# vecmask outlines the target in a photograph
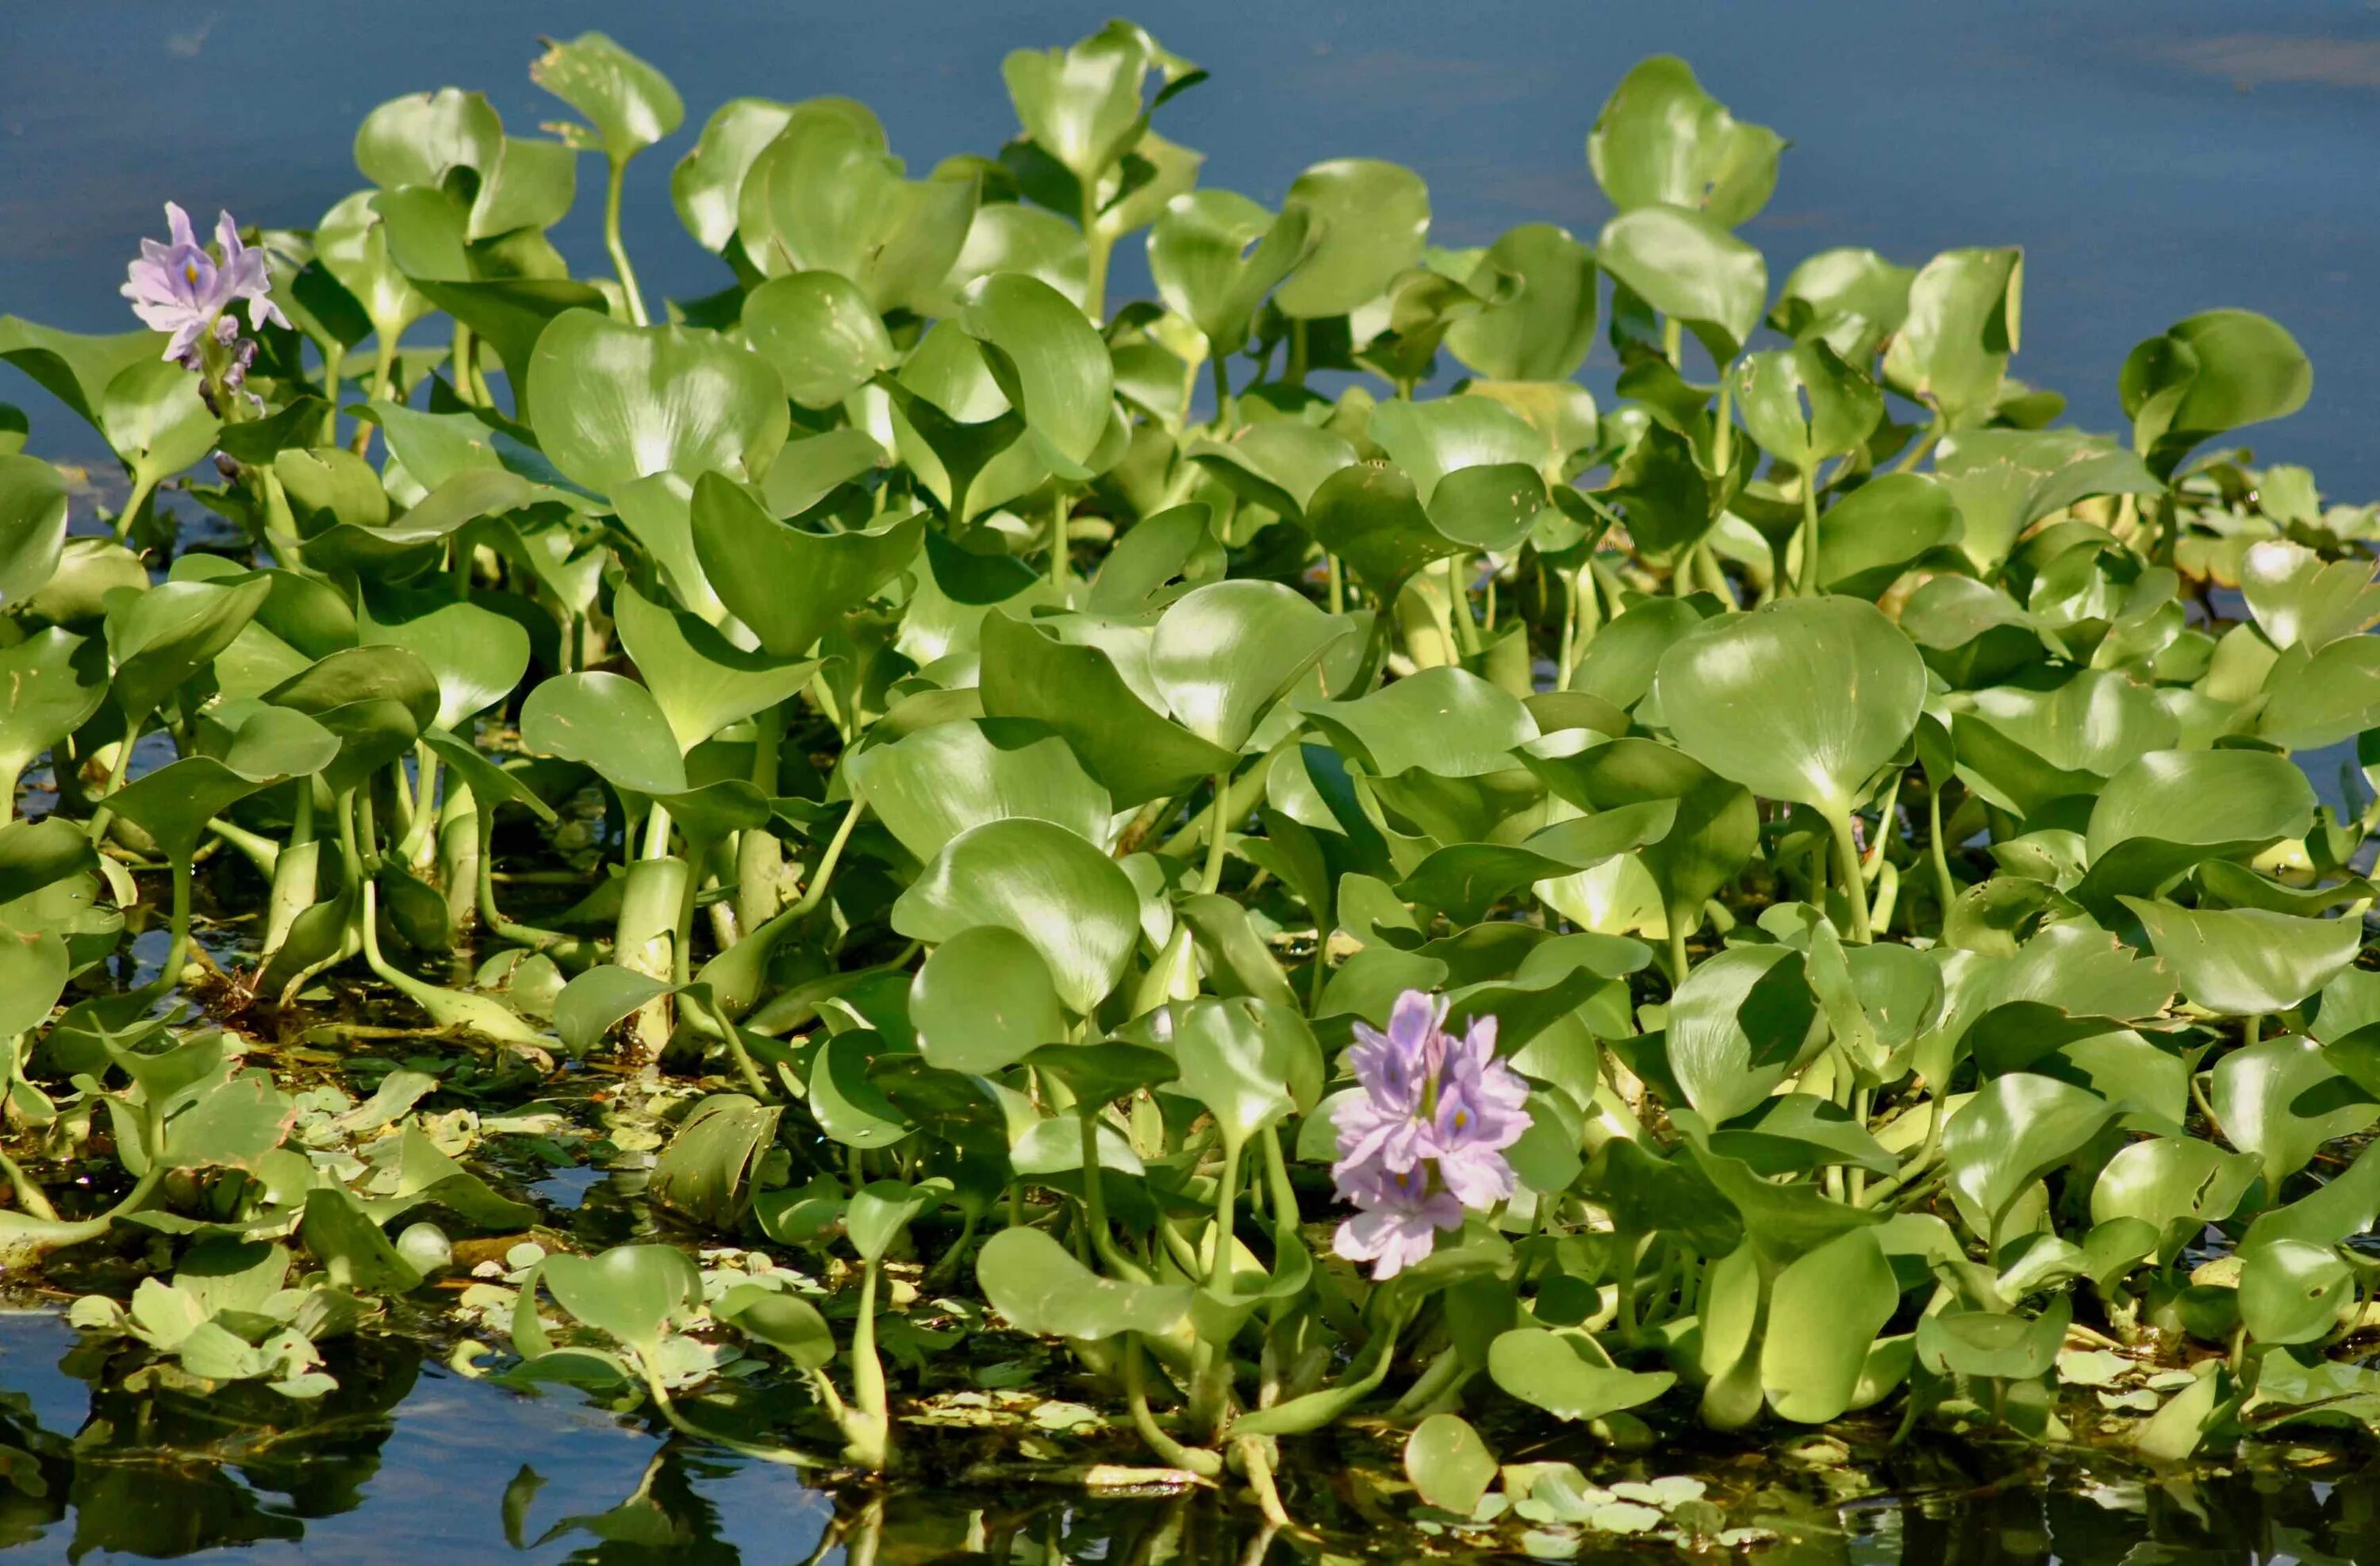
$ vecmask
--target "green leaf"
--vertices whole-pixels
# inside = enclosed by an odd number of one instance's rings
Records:
[[[1662,656],[1657,676],[1657,700],[1681,748],[1704,765],[1764,797],[1808,804],[1832,818],[1846,816],[1869,779],[1899,753],[1914,730],[1926,690],[1925,665],[1913,644],[1875,606],[1849,598],[1828,597],[1776,602],[1748,614],[1729,617],[1677,642]]]
[[[794,401],[810,409],[832,407],[880,372],[895,367],[899,357],[873,304],[855,282],[832,272],[789,273],[764,283],[746,298],[741,320],[750,346],[775,366]]]
[[[747,490],[722,474],[710,473],[696,480],[690,516],[694,546],[703,570],[724,604],[750,627],[765,649],[781,660],[802,657],[849,612],[862,605],[917,555],[926,528],[922,515],[892,516],[850,532],[820,533],[781,523],[770,516]]]
[[[1226,751],[1242,750],[1273,704],[1304,677],[1328,648],[1349,633],[1348,622],[1325,613],[1302,595],[1277,583],[1242,580],[1213,583],[1194,589],[1172,604],[1159,621],[1148,649],[1149,675],[1175,721],[1194,734]]]
[[[1087,478],[1092,470],[1085,467],[1105,439],[1113,412],[1114,369],[1105,343],[1076,305],[1045,283],[1019,273],[983,277],[966,290],[960,322],[965,332],[985,346],[991,371],[1002,391],[1022,415],[1040,458],[1063,478]]]
[[[982,700],[987,715],[1034,720],[1062,736],[1091,777],[1109,790],[1115,807],[1124,808],[1184,789],[1232,768],[1235,755],[1170,722],[1135,693],[1108,654],[1095,646],[1067,645],[1038,625],[997,611],[986,616],[982,627]]]
[[[1037,147],[1067,170],[1083,186],[1091,187],[1134,148],[1147,129],[1142,96],[1148,69],[1160,65],[1169,86],[1188,84],[1203,74],[1160,48],[1147,30],[1119,19],[1066,48],[1013,51],[1002,62],[1002,76],[1019,120]]]
[[[550,1255],[542,1263],[542,1279],[557,1303],[580,1323],[608,1334],[646,1357],[656,1352],[672,1324],[687,1317],[702,1299],[702,1279],[693,1261],[674,1247],[650,1244],[614,1246],[590,1257],[565,1254]]]
[[[1356,463],[1354,449],[1337,434],[1293,420],[1273,419],[1247,425],[1221,443],[1202,437],[1189,443],[1186,453],[1244,499],[1318,529],[1318,518],[1308,514],[1329,481]]]
[[[1179,1091],[1203,1104],[1213,1117],[1227,1145],[1239,1146],[1302,1106],[1309,1109],[1320,1097],[1323,1073],[1319,1048],[1303,1019],[1293,1009],[1248,998],[1220,1000],[1200,998],[1180,1008],[1174,1025],[1173,1051],[1179,1066]]]
[[[0,649],[0,779],[6,780],[9,796],[13,798],[15,780],[36,758],[81,726],[106,699],[109,685],[107,649],[103,642],[54,626],[37,632],[15,646]]]
[[[538,437],[545,455],[572,481],[606,495],[636,479],[660,472],[758,479],[784,443],[790,423],[783,384],[766,358],[711,334],[682,326],[635,327],[576,308],[555,317],[538,338],[529,370],[539,396]]]
[[[587,1053],[617,1023],[657,998],[672,992],[674,987],[663,980],[616,965],[601,964],[588,968],[565,984],[553,1002],[552,1017],[556,1032],[565,1048],[575,1055]]]
[[[2380,1116],[2380,1101],[2338,1073],[2319,1043],[2310,1038],[2288,1036],[2231,1051],[2217,1062],[2211,1074],[2209,1099],[2224,1135],[2235,1147],[2260,1159],[2267,1192],[2279,1193],[2286,1179],[2302,1170],[2327,1143],[2367,1130]]]
[[[1760,1351],[1760,1380],[1770,1405],[1781,1417],[1802,1424],[1823,1424],[1840,1416],[1852,1406],[1877,1336],[1893,1317],[1900,1303],[1900,1287],[1875,1230],[1850,1231],[1787,1265],[1773,1282],[1766,1334]]]
[[[1463,364],[1493,380],[1525,382],[1565,382],[1581,368],[1593,346],[1597,314],[1597,268],[1594,251],[1564,229],[1547,224],[1526,224],[1505,232],[1488,249],[1469,282],[1474,292],[1485,294],[1491,280],[1500,273],[1520,279],[1519,293],[1451,322],[1445,345]]]
[[[2217,310],[2187,318],[2132,349],[2122,368],[2118,385],[2124,411],[2133,421],[2134,447],[2160,477],[2170,476],[2189,451],[2208,438],[2296,412],[2309,397],[2313,375],[2304,352],[2286,330],[2267,318],[2245,310]]]
[[[1400,165],[1372,159],[1346,158],[1313,164],[1290,184],[1283,206],[1301,205],[1311,212],[1321,238],[1278,288],[1274,302],[1286,317],[1308,319],[1342,315],[1383,295],[1395,276],[1420,261],[1431,215],[1427,187],[1418,176]]]
[[[1581,1331],[1524,1328],[1500,1333],[1489,1345],[1488,1370],[1497,1386],[1510,1395],[1566,1421],[1594,1420],[1654,1401],[1674,1385],[1676,1378],[1669,1372],[1632,1372],[1619,1369],[1591,1336]]]
[[[800,1370],[820,1370],[832,1363],[837,1352],[831,1328],[816,1307],[797,1295],[756,1284],[739,1284],[729,1290],[712,1308],[714,1314],[740,1332],[777,1350]]]
[[[1943,1140],[1944,1160],[1950,1184],[1981,1220],[1976,1226],[1987,1243],[1998,1244],[1998,1228],[2016,1202],[2045,1174],[2077,1155],[2114,1115],[2116,1108],[2095,1094],[2049,1076],[2010,1072],[1989,1081],[1949,1119]]]
[[[2204,751],[2156,751],[2142,756],[2116,772],[2093,804],[2085,838],[2091,870],[2075,892],[2076,900],[2104,917],[2113,912],[2113,898],[2121,893],[2150,895],[2187,869],[2207,859],[2243,859],[2307,832],[2313,820],[2316,799],[2303,771],[2284,757],[2245,748]]]
[[[1910,286],[1907,319],[1893,337],[1883,361],[1887,382],[1904,395],[1937,408],[1948,429],[1963,429],[1981,422],[1998,398],[2009,358],[2019,346],[2023,254],[2016,249],[1973,249],[1946,251],[1923,267]]]
[[[2243,1256],[2238,1300],[2240,1318],[2253,1341],[2265,1344],[2310,1343],[2327,1337],[2358,1300],[2354,1272],[2335,1248],[2280,1238]]]
[[[106,613],[106,642],[113,671],[111,697],[128,725],[144,722],[175,690],[227,648],[269,596],[272,584],[260,573],[225,582],[169,581],[139,595],[117,601]]]
[[[2260,909],[2190,910],[2164,902],[2123,895],[2118,900],[2139,919],[2158,958],[2173,973],[2185,998],[2220,1014],[2252,1015],[2285,1010],[2307,999],[2352,962],[2361,943],[2360,920],[2301,918]]]
[[[1370,434],[1412,478],[1423,509],[1435,529],[1458,543],[1496,552],[1515,551],[1548,502],[1543,477],[1535,466],[1543,443],[1537,432],[1516,414],[1490,398],[1462,396],[1420,403],[1402,401],[1382,404],[1371,416]]]
[[[1729,1121],[1759,1106],[1799,1059],[1817,1014],[1803,976],[1801,955],[1782,946],[1748,946],[1725,949],[1693,968],[1671,999],[1667,1027],[1667,1060],[1693,1108],[1714,1123]]]
[[[1387,464],[1349,462],[1334,467],[1313,488],[1301,509],[1284,515],[1300,515],[1323,548],[1336,556],[1385,603],[1390,603],[1412,575],[1435,561],[1461,552],[1462,545],[1435,528],[1422,505],[1412,479],[1398,467]],[[1232,443],[1234,449],[1254,443],[1258,431],[1285,427],[1271,424],[1254,426]],[[1260,462],[1263,454],[1249,452],[1234,461]],[[1212,468],[1219,465],[1203,460],[1212,446],[1193,453]],[[1245,474],[1255,469],[1245,466],[1232,470]],[[1245,481],[1227,478],[1237,489]]]
[[[601,149],[613,163],[624,163],[647,147],[674,132],[684,120],[684,104],[676,91],[662,73],[601,33],[589,31],[567,42],[546,41],[546,52],[529,66],[531,79],[591,121],[592,132],[577,126],[552,127],[578,147]]]
[[[1655,310],[1692,330],[1719,364],[1734,358],[1760,322],[1767,301],[1767,270],[1760,252],[1736,237],[1711,215],[1678,207],[1655,205],[1626,210],[1605,225],[1596,249],[1602,269]]]
[[[1194,323],[1206,338],[1210,357],[1220,358],[1237,352],[1245,343],[1251,319],[1265,297],[1319,241],[1310,210],[1293,202],[1277,217],[1251,200],[1223,189],[1191,190],[1172,200],[1152,226],[1148,242],[1150,271],[1161,297],[1173,311]]]
[[[520,723],[523,745],[533,752],[584,763],[620,789],[650,796],[685,793],[687,783],[681,750],[668,717],[646,687],[620,675],[601,671],[557,675],[532,688],[523,704]]]
[[[425,1275],[393,1246],[360,1202],[342,1186],[316,1186],[306,1193],[298,1237],[322,1262],[334,1287],[366,1293],[406,1293],[421,1286]]]
[[[1663,55],[1646,59],[1632,68],[1600,110],[1587,140],[1588,164],[1606,196],[1623,212],[1657,204],[1698,209],[1720,225],[1732,228],[1757,214],[1773,190],[1785,140],[1767,127],[1738,121],[1702,88],[1686,61]]]
[[[651,1189],[654,1199],[706,1227],[733,1232],[749,1207],[754,1173],[774,1140],[782,1107],[763,1104],[741,1093],[722,1093],[704,1098],[686,1115],[653,1165]]]
[[[2231,1218],[2260,1171],[2258,1160],[2193,1137],[2167,1136],[2132,1142],[2119,1150],[2102,1169],[2091,1193],[2090,1214],[2095,1225],[2130,1218],[2144,1221],[2156,1229],[2158,1260],[2166,1265],[2210,1225]]]
[[[20,454],[0,454],[0,604],[14,609],[47,583],[56,569],[64,545],[67,517],[67,489],[64,476],[49,463]]]
[[[96,429],[102,428],[100,409],[105,389],[118,373],[142,361],[161,359],[167,339],[164,333],[143,330],[101,336],[68,333],[10,316],[0,316],[0,358],[12,363]]]
[[[317,258],[322,267],[362,308],[375,334],[383,344],[395,345],[407,326],[433,310],[432,302],[417,290],[391,259],[387,226],[375,205],[376,193],[361,190],[338,202],[317,223],[314,238]]]
[[[1885,413],[1881,392],[1862,370],[1846,364],[1823,340],[1811,340],[1786,349],[1748,354],[1732,368],[1738,406],[1745,426],[1764,452],[1809,476],[1819,462],[1841,456],[1864,444]]]
[[[1407,1439],[1403,1451],[1404,1470],[1423,1503],[1467,1519],[1500,1473],[1496,1459],[1470,1424],[1455,1414],[1439,1413],[1423,1419]]]
[[[1130,1283],[1098,1277],[1046,1232],[1027,1227],[1011,1227],[992,1235],[978,1254],[976,1272],[986,1300],[1017,1330],[1092,1342],[1129,1331],[1160,1336],[1172,1331],[1188,1313],[1193,1291],[1186,1286]]]
[[[1068,830],[1047,822],[1022,818],[986,822],[952,838],[892,907],[892,926],[903,935],[939,945],[977,926],[1001,926],[1024,937],[1039,953],[1061,998],[1076,1014],[1088,1014],[1118,983],[1139,936],[1139,895],[1113,860]]]
[[[927,1063],[941,1069],[973,1074],[995,1073],[1025,1058],[1040,1046],[1063,1041],[1068,1028],[1057,991],[1037,947],[1022,934],[1002,926],[988,925],[964,930],[941,943],[919,968],[909,989],[909,1016]]]
[[[401,647],[419,659],[436,676],[440,696],[435,725],[445,730],[508,698],[526,675],[531,653],[528,635],[518,621],[473,602],[444,600],[443,595],[366,595],[357,630],[362,645]]]
[[[206,833],[208,821],[250,794],[292,777],[311,774],[328,766],[340,751],[340,740],[322,724],[300,711],[269,706],[257,708],[240,726],[222,758],[199,754],[183,758],[136,779],[109,797],[115,813],[146,828],[171,862],[187,865]]]
[[[1453,666],[1438,666],[1398,680],[1353,701],[1327,701],[1300,698],[1296,707],[1335,737],[1342,748],[1368,760],[1375,776],[1391,777],[1416,768],[1440,777],[1472,777],[1512,768],[1514,748],[1538,736],[1536,723],[1518,698],[1475,675]]]
[[[844,1220],[846,1234],[864,1261],[879,1262],[907,1226],[924,1208],[931,1197],[930,1192],[892,1181],[876,1181],[853,1193],[846,1206]]]
[[[613,595],[613,617],[622,642],[667,722],[680,751],[688,751],[735,723],[785,702],[808,684],[820,666],[814,662],[791,662],[735,646],[701,618],[648,600],[625,582]]]
[[[2319,649],[2301,663],[2293,653],[2276,663],[2265,684],[2265,703],[2254,728],[2259,738],[2297,751],[2317,749],[2343,742],[2380,723],[2380,637],[2359,635],[2341,638]]]

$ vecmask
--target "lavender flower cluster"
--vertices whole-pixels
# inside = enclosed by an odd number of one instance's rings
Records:
[[[1431,1254],[1437,1231],[1459,1228],[1466,1209],[1483,1210],[1513,1195],[1516,1177],[1504,1153],[1531,1124],[1525,1081],[1496,1054],[1496,1019],[1478,1017],[1460,1039],[1444,1031],[1447,1000],[1409,989],[1396,1002],[1385,1034],[1359,1023],[1350,1061],[1362,1091],[1333,1110],[1338,1158],[1332,1171],[1339,1194],[1359,1210],[1333,1238],[1337,1255],[1373,1265],[1373,1278],[1387,1279]]]
[[[221,351],[220,382],[225,392],[237,392],[255,354],[256,342],[241,334],[233,306],[246,301],[251,329],[261,333],[268,320],[287,327],[289,322],[269,296],[270,282],[263,252],[245,246],[231,213],[220,212],[216,237],[219,258],[197,241],[188,214],[175,202],[165,205],[169,226],[169,241],[141,240],[142,257],[130,263],[121,292],[145,324],[170,336],[163,357],[204,374],[208,347]]]

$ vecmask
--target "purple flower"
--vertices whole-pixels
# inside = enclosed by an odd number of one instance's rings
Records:
[[[1340,1226],[1333,1242],[1334,1252],[1349,1260],[1373,1263],[1373,1278],[1382,1281],[1427,1257],[1434,1248],[1436,1230],[1459,1228],[1463,1216],[1463,1205],[1447,1191],[1432,1191],[1427,1171],[1416,1168],[1399,1173],[1368,1164],[1341,1176],[1341,1192],[1359,1208],[1357,1216]]]
[[[1478,1018],[1459,1040],[1443,1030],[1447,1001],[1411,989],[1398,998],[1385,1034],[1360,1024],[1349,1059],[1362,1093],[1343,1099],[1332,1111],[1339,1156],[1332,1171],[1341,1195],[1360,1211],[1340,1230],[1334,1247],[1350,1259],[1376,1261],[1375,1278],[1386,1278],[1429,1253],[1435,1229],[1459,1225],[1463,1208],[1485,1209],[1513,1194],[1516,1179],[1504,1153],[1529,1126],[1526,1083],[1497,1056],[1495,1019]]]
[[[164,358],[194,365],[201,340],[210,337],[225,347],[237,336],[237,322],[226,312],[238,301],[247,300],[251,328],[261,331],[268,319],[285,326],[288,322],[269,297],[270,281],[262,251],[244,246],[230,213],[220,212],[216,237],[220,260],[197,242],[188,214],[176,203],[166,203],[170,241],[141,240],[142,256],[128,267],[128,281],[120,290],[144,324],[170,335]]]

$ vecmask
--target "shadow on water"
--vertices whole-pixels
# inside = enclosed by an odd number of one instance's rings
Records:
[[[457,1377],[417,1342],[386,1335],[336,1345],[337,1390],[310,1404],[241,1387],[200,1397],[140,1377],[110,1376],[106,1354],[44,1312],[0,1316],[0,1548],[24,1559],[204,1558],[239,1550],[242,1561],[539,1561],[852,1566],[964,1560],[1008,1566],[1310,1563],[1359,1557],[1409,1559],[1424,1542],[1406,1520],[1412,1505],[1373,1454],[1317,1451],[1290,1464],[1287,1495],[1317,1537],[1270,1533],[1254,1512],[1208,1497],[1105,1498],[1029,1485],[945,1487],[960,1468],[924,1459],[907,1485],[831,1496],[790,1475],[618,1419],[570,1392],[528,1398]],[[1822,1438],[1772,1451],[1695,1453],[1731,1524],[1752,1523],[1774,1535],[1751,1558],[1773,1562],[1985,1566],[2050,1561],[2181,1566],[2201,1562],[2328,1563],[2380,1561],[2380,1461],[2350,1449],[2297,1451],[2289,1468],[2216,1467],[2164,1475],[2114,1458],[1920,1443],[1869,1463],[1841,1463],[1839,1443]],[[1676,1546],[1590,1537],[1580,1561],[1682,1558]],[[1465,1554],[1458,1534],[1429,1538],[1431,1553]]]

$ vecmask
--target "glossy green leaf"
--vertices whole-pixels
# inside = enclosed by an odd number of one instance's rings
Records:
[[[1925,693],[1925,663],[1906,637],[1873,606],[1846,597],[1782,601],[1718,624],[1674,644],[1661,659],[1656,682],[1663,716],[1686,754],[1763,797],[1796,801],[1834,816],[1845,815],[1870,777],[1899,752],[1913,732]]]
[[[560,675],[543,682],[529,692],[521,713],[522,743],[532,751],[587,764],[618,788],[647,795],[682,794],[687,783],[680,747],[666,713],[645,686],[614,674],[596,672]]]
[[[1312,213],[1320,239],[1281,285],[1274,300],[1285,316],[1310,319],[1344,314],[1381,296],[1397,274],[1419,261],[1431,215],[1427,189],[1418,176],[1400,165],[1371,159],[1347,158],[1314,164],[1290,184],[1284,205],[1301,205]]]
[[[1602,268],[1655,310],[1692,330],[1718,362],[1733,359],[1758,324],[1767,304],[1767,271],[1763,256],[1708,214],[1673,206],[1650,205],[1626,210],[1604,227],[1596,249]]]
[[[581,309],[558,315],[538,338],[530,371],[540,397],[538,435],[546,456],[569,480],[604,495],[638,478],[662,471],[696,475],[716,470],[735,477],[757,478],[783,443],[789,425],[783,383],[765,358],[708,333],[679,325],[636,328]]]
[[[1404,1470],[1421,1500],[1429,1506],[1467,1519],[1500,1472],[1496,1460],[1472,1426],[1457,1414],[1442,1413],[1424,1418],[1406,1439],[1402,1454]]]
[[[1512,1396],[1566,1421],[1590,1421],[1653,1401],[1673,1386],[1676,1378],[1669,1372],[1636,1372],[1619,1369],[1593,1338],[1582,1332],[1524,1327],[1500,1334],[1489,1346],[1488,1370],[1497,1386]]]
[[[832,407],[880,371],[895,367],[898,356],[876,310],[856,283],[834,273],[797,273],[771,279],[754,290],[745,300],[742,322],[750,346],[775,366],[794,401],[808,408]]]
[[[692,1260],[674,1246],[649,1244],[614,1246],[590,1257],[555,1253],[541,1262],[541,1278],[558,1304],[579,1322],[611,1336],[644,1355],[656,1352],[672,1324],[688,1316],[703,1296],[700,1276]]]
[[[952,838],[892,906],[892,928],[911,938],[940,945],[978,926],[999,926],[1021,935],[1040,953],[1060,998],[1076,1014],[1088,1014],[1116,986],[1139,935],[1139,897],[1116,862],[1061,826],[1023,818],[986,822]]]
[[[1586,142],[1589,165],[1608,199],[1623,211],[1660,204],[1703,210],[1717,223],[1731,227],[1745,222],[1765,206],[1774,188],[1784,139],[1767,127],[1738,121],[1702,88],[1686,61],[1662,55],[1640,62],[1622,79],[1600,111]]]
[[[1170,1331],[1189,1311],[1192,1291],[1184,1286],[1123,1282],[1097,1276],[1047,1233],[1029,1228],[1008,1228],[990,1237],[978,1256],[977,1275],[987,1300],[1016,1329],[1083,1341],[1100,1341],[1130,1330],[1156,1336]]]
[[[977,1074],[994,1073],[1024,1058],[1038,1048],[1064,1039],[1066,1024],[1057,991],[1036,946],[1023,935],[1002,926],[988,925],[964,930],[940,944],[917,972],[910,986],[909,1014],[927,1062],[941,1069]]]
[[[925,529],[922,516],[895,516],[850,532],[821,533],[777,522],[743,487],[715,472],[696,481],[690,516],[694,547],[707,577],[725,605],[750,627],[765,649],[781,660],[802,657],[848,612],[861,605],[917,554]]]
[[[603,34],[590,31],[565,42],[547,41],[547,51],[530,65],[531,79],[586,116],[592,127],[558,127],[575,144],[602,150],[613,162],[623,162],[676,130],[684,118],[684,103],[663,74]]]
[[[2023,255],[2014,249],[1945,251],[1922,268],[1910,286],[1907,319],[1894,335],[1883,361],[1886,379],[1896,390],[1938,409],[1947,427],[1959,430],[1979,422],[1998,396],[2009,358],[2019,346]]]
[[[2195,910],[2129,895],[2118,900],[2139,919],[2159,960],[2173,973],[2186,999],[2222,1015],[2264,1014],[2291,1007],[2313,994],[2353,960],[2361,941],[2359,920],[2297,917],[2259,909]]]
[[[1900,1285],[1874,1229],[1850,1232],[1794,1260],[1779,1272],[1773,1284],[1767,1329],[1760,1354],[1760,1380],[1771,1407],[1782,1417],[1802,1424],[1821,1424],[1838,1417],[1852,1406],[1877,1336],[1893,1317],[1900,1303]]]
[[[2097,1095],[2051,1077],[2028,1073],[2010,1073],[1990,1080],[1950,1118],[1943,1140],[1943,1156],[1950,1184],[1973,1210],[1985,1241],[1997,1244],[1998,1225],[2027,1190],[2051,1170],[2075,1157],[2111,1118],[2115,1109]]]

